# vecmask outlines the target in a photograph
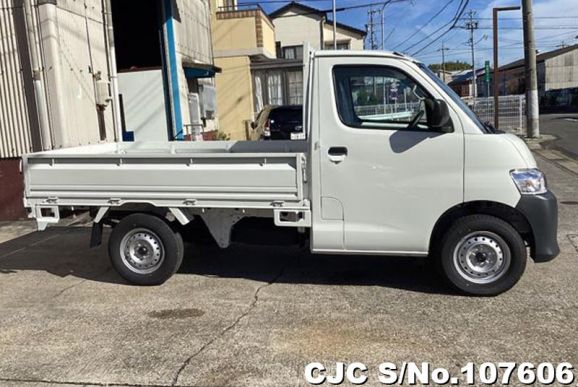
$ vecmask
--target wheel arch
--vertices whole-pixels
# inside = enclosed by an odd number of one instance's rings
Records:
[[[535,247],[534,237],[531,225],[527,219],[518,209],[502,203],[491,201],[473,201],[457,205],[447,210],[438,220],[434,226],[430,239],[429,247],[430,253],[434,253],[438,251],[441,239],[450,226],[458,219],[465,216],[478,214],[494,216],[508,223],[518,232],[529,247],[533,250]]]

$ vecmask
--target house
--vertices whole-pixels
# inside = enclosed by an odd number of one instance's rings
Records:
[[[33,0],[0,0],[0,21],[3,42],[0,46],[0,156],[0,220],[16,219],[25,216],[22,200],[23,187],[19,171],[20,155],[30,152],[133,139],[181,140],[192,134],[196,126],[213,126],[215,111],[211,110],[212,78],[217,70],[213,65],[210,35],[210,12],[208,0],[140,0],[138,4],[124,0],[45,1]]]
[[[562,90],[578,88],[578,45],[573,45],[537,55],[538,92],[542,98],[548,90]],[[524,95],[526,90],[524,59],[520,59],[500,67],[499,90],[500,95]],[[449,84],[461,97],[472,96],[472,71],[470,70],[454,78]],[[491,81],[489,87],[485,81],[485,69],[477,69],[478,97],[486,97],[493,94],[493,82]],[[493,79],[493,72],[489,77]]]
[[[294,1],[269,14],[274,24],[276,33],[277,56],[286,59],[297,59],[302,57],[303,51],[303,42],[307,42],[316,50],[334,48],[333,23],[327,16],[327,12]],[[366,31],[341,23],[337,23],[337,49],[350,50],[363,50]]]
[[[217,109],[219,113],[219,128],[228,138],[236,140],[254,139],[250,124],[265,105],[298,105],[303,103],[303,45],[306,41],[313,47],[319,49],[322,41],[325,48],[333,48],[333,24],[325,19],[325,12],[317,9],[293,2],[268,15],[259,5],[239,5],[236,0],[212,0],[212,27],[215,65],[223,71],[216,75],[217,97]],[[364,31],[338,23],[337,36],[339,49],[363,49]]]
[[[243,140],[250,138],[250,124],[254,118],[254,104],[253,79],[251,71],[251,64],[257,61],[275,58],[275,29],[272,21],[260,6],[239,7],[235,0],[212,0],[212,33],[215,65],[223,71],[216,76],[217,98],[217,109],[219,113],[219,127],[230,139]]]
[[[452,80],[447,84],[461,97],[473,97],[474,92],[473,89],[473,71],[470,69],[455,74]],[[476,69],[477,91],[477,97],[488,97],[488,84],[485,79],[485,68]],[[490,83],[490,96],[492,86]]]
[[[578,44],[538,54],[536,58],[537,64],[538,88],[539,95],[542,96],[549,90],[553,90],[574,88],[578,87]],[[524,59],[521,59],[500,67],[500,94],[504,95],[515,94],[524,94],[526,89],[524,63]]]

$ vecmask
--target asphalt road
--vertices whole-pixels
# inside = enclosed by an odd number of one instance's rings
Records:
[[[578,160],[578,113],[568,113],[566,114],[555,114],[541,115],[540,118],[541,133],[555,136],[557,139],[546,145],[549,147],[560,150]]]
[[[538,159],[560,201],[560,257],[552,263],[537,265],[530,262],[524,277],[516,288],[497,298],[466,298],[447,291],[420,260],[401,258],[313,256],[290,248],[236,247],[225,252],[210,248],[198,252],[190,249],[185,264],[178,274],[163,286],[148,288],[128,286],[111,269],[104,248],[88,250],[89,230],[81,227],[52,228],[45,232],[25,235],[0,245],[0,386],[94,385],[281,386],[304,386],[303,369],[310,362],[362,361],[371,368],[369,385],[376,385],[376,368],[381,362],[426,361],[455,373],[468,362],[571,362],[578,367],[578,178],[569,172],[542,158]]]

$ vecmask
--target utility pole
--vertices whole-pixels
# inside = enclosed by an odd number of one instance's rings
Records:
[[[498,13],[501,11],[509,11],[520,10],[520,6],[515,6],[513,7],[499,7],[493,8],[493,44],[494,64],[493,62],[494,70],[494,77],[493,81],[494,93],[494,127],[499,129],[499,94],[500,84],[499,80],[500,72],[499,68],[498,37],[499,30],[498,25]]]
[[[385,4],[382,9],[379,11],[381,14],[381,43],[380,45],[382,50],[385,50],[385,12],[383,12],[383,8],[385,8]]]
[[[369,11],[368,9],[368,18],[369,20],[368,25],[369,49],[373,50],[377,50],[378,48],[377,42],[376,39],[376,33],[375,28],[376,24],[374,18],[376,14],[380,12],[379,10],[376,10],[372,8],[371,7]]]
[[[334,50],[337,50],[337,17],[336,0],[333,0],[333,46]]]
[[[477,79],[475,59],[475,47],[474,32],[478,27],[478,22],[474,21],[474,17],[477,13],[471,9],[468,13],[469,20],[466,23],[464,27],[470,31],[470,35],[469,44],[471,48],[472,66],[472,72],[473,76],[472,77],[473,95],[474,107],[475,107],[477,95]]]
[[[523,23],[524,39],[525,61],[525,71],[527,102],[527,125],[528,137],[532,138],[536,138],[540,137],[539,119],[538,89],[537,82],[536,47],[535,44],[533,20],[532,0],[522,0]]]
[[[442,44],[441,48],[436,51],[440,52],[441,50],[442,56],[442,79],[445,84],[446,82],[446,76],[445,57],[445,51],[451,50],[449,48],[445,47],[445,42],[442,42]]]

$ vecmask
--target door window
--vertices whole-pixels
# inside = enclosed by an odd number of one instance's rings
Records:
[[[379,66],[339,66],[334,69],[334,80],[336,91],[338,112],[342,122],[348,126],[356,128],[391,130],[409,129],[418,130],[428,130],[427,117],[424,100],[431,97],[418,83],[404,73],[394,68]]]

